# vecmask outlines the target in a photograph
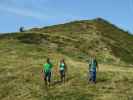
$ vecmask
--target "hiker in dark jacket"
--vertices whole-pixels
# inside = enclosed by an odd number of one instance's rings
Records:
[[[22,32],[24,32],[24,27],[20,27],[19,31]]]

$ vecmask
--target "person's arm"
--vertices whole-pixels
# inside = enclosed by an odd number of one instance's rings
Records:
[[[42,73],[45,71],[42,69],[41,72]]]
[[[96,61],[96,65],[98,72],[99,70],[99,66],[97,60]]]
[[[91,68],[91,62],[89,62],[89,69],[88,69],[90,72]]]
[[[68,67],[67,69],[67,64],[65,63],[64,62],[65,66],[65,70],[67,73]]]

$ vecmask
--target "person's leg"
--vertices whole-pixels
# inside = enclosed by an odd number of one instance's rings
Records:
[[[63,69],[63,77],[62,75],[63,79],[64,84],[65,82],[65,71]]]
[[[46,75],[44,77],[45,85],[47,85],[47,81],[48,73],[45,72],[44,74]]]
[[[64,71],[60,70],[60,79],[62,83],[63,81],[63,72]]]
[[[96,71],[94,71],[93,74],[93,82],[96,83]]]
[[[50,87],[51,79],[51,72],[48,73],[48,79],[49,85]]]
[[[93,72],[91,71],[89,71],[89,82],[91,82],[93,78]]]

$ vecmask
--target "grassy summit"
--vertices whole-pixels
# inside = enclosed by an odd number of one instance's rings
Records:
[[[133,81],[133,72],[131,66],[133,62],[133,46],[132,48],[133,40],[133,36],[126,32],[120,29],[106,21],[100,18],[96,18],[98,19],[90,20],[76,21],[64,24],[51,26],[42,28],[34,28],[25,32],[21,33],[17,33],[7,34],[0,35],[0,100],[82,100],[80,99],[87,100],[133,100],[133,89],[132,85]],[[98,73],[98,83],[95,85],[90,84],[89,86],[87,83],[87,72],[88,66],[85,60],[88,60],[89,56],[93,52],[97,54],[98,61],[100,62],[100,69]],[[54,65],[53,74],[53,86],[48,89],[44,86],[44,81],[42,81],[40,74],[43,65],[47,56],[51,58]],[[69,70],[68,77],[66,84],[62,84],[58,83],[59,78],[58,69],[58,62],[62,57],[65,58],[68,65]]]
[[[57,49],[68,55],[73,56],[71,57],[75,56],[77,58],[85,59],[86,57],[86,55],[88,55],[93,52],[97,53],[98,57],[99,60],[110,63],[119,63],[123,62],[128,63],[133,63],[132,61],[133,59],[133,47],[131,46],[133,43],[133,36],[112,24],[105,20],[101,18],[97,18],[97,19],[90,20],[76,21],[64,24],[51,26],[42,28],[34,28],[29,31],[31,32],[40,33],[48,37],[46,38],[50,40],[48,41],[54,43],[57,47]],[[74,50],[74,51],[75,52],[70,54],[69,51],[71,51]]]

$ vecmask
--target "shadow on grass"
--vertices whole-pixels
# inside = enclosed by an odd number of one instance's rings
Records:
[[[32,44],[38,44],[42,43],[43,40],[48,41],[48,37],[50,36],[41,34],[32,33],[25,33],[27,34],[22,34],[18,36],[17,37],[18,40],[23,43]]]
[[[52,85],[53,86],[54,86],[62,83],[64,83],[59,80],[55,80]]]
[[[52,86],[54,86],[67,83],[74,79],[75,77],[76,76],[73,76],[66,78],[65,82],[63,82],[60,80],[53,80]]]
[[[99,74],[98,72],[97,79],[97,83],[106,83],[111,81],[113,77],[114,75],[115,77],[115,73],[109,72],[100,72]]]

